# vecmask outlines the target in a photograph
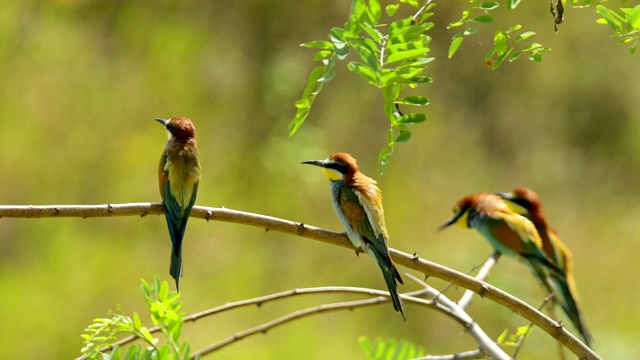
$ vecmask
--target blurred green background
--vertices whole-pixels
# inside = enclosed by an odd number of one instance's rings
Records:
[[[319,97],[308,120],[296,136],[289,140],[287,126],[311,68],[313,51],[297,46],[304,41],[326,38],[330,27],[343,25],[349,10],[349,1],[168,1],[147,2],[61,0],[53,1],[5,1],[0,8],[0,168],[0,204],[94,204],[159,201],[156,170],[167,135],[153,117],[188,116],[196,123],[203,173],[197,204],[256,212],[341,231],[330,204],[328,182],[318,169],[299,165],[300,161],[323,158],[335,151],[352,152],[364,173],[378,179],[383,191],[391,246],[465,272],[485,260],[492,250],[478,233],[457,228],[438,233],[436,227],[450,216],[453,204],[466,194],[483,191],[506,191],[525,184],[540,193],[549,220],[572,250],[582,306],[598,352],[605,358],[627,358],[640,352],[640,338],[636,254],[640,253],[640,104],[639,59],[609,37],[609,27],[595,24],[594,9],[567,9],[559,34],[554,34],[547,2],[526,1],[516,11],[495,13],[504,29],[518,23],[539,34],[532,39],[552,48],[540,65],[522,58],[493,72],[483,64],[496,25],[480,26],[480,33],[466,40],[453,60],[445,58],[452,34],[445,25],[458,18],[465,2],[441,2],[435,9],[432,56],[438,58],[426,71],[435,81],[415,92],[431,99],[426,123],[413,127],[411,141],[398,147],[384,176],[379,176],[378,151],[384,146],[388,124],[382,111],[383,95],[339,64],[338,74]],[[169,238],[163,216],[84,219],[0,219],[0,336],[2,357],[65,359],[80,355],[82,329],[120,304],[129,313],[146,311],[138,283],[157,274],[169,281]],[[356,258],[350,250],[246,226],[193,219],[186,234],[182,288],[183,309],[189,314],[229,302],[296,288],[333,285],[385,288],[379,272],[367,256]],[[353,359],[364,358],[357,341],[359,335],[393,337],[422,344],[431,355],[475,349],[474,343],[457,323],[430,309],[407,305],[408,325],[387,305],[310,317],[230,346],[214,354],[217,359]],[[358,297],[338,294],[302,297],[207,318],[184,328],[195,350],[243,330],[298,309]],[[537,306],[545,294],[527,269],[513,259],[501,259],[488,281]],[[491,337],[527,322],[490,301],[477,299],[469,311]],[[557,345],[543,332],[536,329],[519,358],[542,359],[557,355]],[[402,292],[418,287],[406,278]],[[450,289],[447,294],[456,299],[464,289]],[[443,287],[441,280],[429,279],[431,285]]]

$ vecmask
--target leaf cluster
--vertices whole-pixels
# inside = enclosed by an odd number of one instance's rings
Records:
[[[430,37],[425,33],[435,25],[426,20],[434,14],[428,11],[436,5],[428,3],[420,8],[416,0],[403,0],[385,7],[386,16],[393,17],[402,3],[419,9],[415,15],[398,19],[388,24],[381,24],[382,10],[379,0],[353,0],[349,19],[343,28],[333,27],[329,35],[329,41],[312,41],[301,45],[306,47],[319,49],[313,59],[323,63],[311,71],[307,85],[301,97],[296,103],[297,111],[290,125],[290,136],[294,135],[306,119],[317,94],[322,90],[323,85],[331,80],[335,75],[335,65],[337,60],[343,60],[351,54],[355,55],[356,59],[349,61],[346,66],[349,71],[359,75],[366,82],[383,90],[385,100],[384,109],[385,115],[390,123],[387,146],[380,152],[379,159],[384,170],[397,143],[406,142],[411,136],[409,125],[426,121],[426,115],[412,112],[404,114],[399,109],[400,105],[418,107],[427,105],[430,100],[421,96],[403,96],[403,91],[407,86],[412,87],[433,81],[430,77],[423,75],[423,71],[432,59],[428,57]]]
[[[629,52],[633,55],[636,51],[639,37],[640,37],[640,4],[632,8],[621,8],[617,11],[608,8],[603,5],[597,5],[596,11],[602,18],[598,19],[596,23],[603,24],[608,24],[614,32],[613,36],[622,38],[619,43],[622,44],[630,44]]]
[[[528,58],[533,61],[542,62],[542,53],[551,49],[542,46],[541,44],[534,42],[521,47],[522,42],[537,33],[530,31],[525,31],[515,36],[515,32],[522,29],[522,25],[518,24],[506,30],[499,28],[495,31],[493,39],[493,47],[488,53],[485,58],[486,64],[494,70],[498,68],[507,58],[510,62],[514,61],[524,54],[528,54]],[[499,7],[499,3],[494,1],[478,2],[475,0],[470,0],[470,7],[462,12],[461,18],[449,24],[446,28],[450,29],[460,27],[465,28],[453,35],[448,54],[449,58],[453,57],[463,42],[464,39],[476,33],[478,29],[472,24],[488,24],[493,23],[496,19],[488,12]],[[513,9],[518,5],[519,1],[509,1],[508,4],[509,9]]]
[[[360,336],[359,341],[362,348],[369,360],[405,360],[417,358],[425,356],[425,349],[421,346],[417,346],[411,342],[403,340],[398,343],[395,339],[391,338],[386,340],[378,336],[373,342],[365,336]]]
[[[88,359],[124,359],[128,360],[175,359],[187,359],[190,355],[190,347],[186,341],[180,342],[184,313],[178,311],[181,307],[180,294],[176,292],[169,292],[169,284],[165,281],[161,282],[156,275],[152,286],[142,279],[141,289],[150,311],[151,320],[154,326],[159,326],[165,339],[163,343],[152,335],[147,327],[143,325],[139,315],[135,311],[131,317],[126,315],[122,308],[118,306],[118,312],[110,312],[111,318],[98,318],[85,329],[86,333],[82,335],[84,346],[80,352]],[[113,344],[119,334],[126,334],[133,335],[141,339],[143,343],[131,346],[125,350]],[[103,348],[110,348],[110,354],[103,353]]]

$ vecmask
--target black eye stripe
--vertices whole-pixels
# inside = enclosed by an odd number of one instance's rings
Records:
[[[328,168],[333,169],[343,174],[346,174],[348,167],[345,165],[338,163],[330,163],[325,167]]]

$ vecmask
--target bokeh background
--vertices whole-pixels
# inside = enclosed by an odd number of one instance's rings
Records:
[[[539,65],[523,58],[492,71],[483,64],[496,24],[480,27],[480,32],[467,40],[453,59],[445,58],[452,34],[445,25],[458,18],[465,2],[440,2],[435,9],[432,54],[436,59],[426,71],[435,81],[414,92],[430,98],[427,122],[413,127],[413,139],[398,147],[385,174],[380,177],[376,156],[385,143],[388,124],[382,111],[383,95],[338,64],[338,74],[319,97],[308,120],[295,137],[289,139],[287,126],[312,66],[313,51],[297,46],[304,41],[325,39],[331,26],[343,26],[350,6],[348,1],[206,1],[202,0],[141,2],[68,0],[40,1],[5,1],[0,8],[0,204],[95,204],[159,201],[156,171],[167,133],[152,118],[184,115],[196,123],[204,177],[197,204],[256,212],[341,231],[330,205],[327,179],[317,169],[298,165],[303,160],[324,158],[333,151],[348,151],[358,158],[363,172],[378,179],[384,195],[391,246],[465,272],[485,260],[492,250],[476,232],[455,228],[438,233],[436,227],[451,215],[452,205],[466,194],[483,191],[507,191],[523,184],[538,191],[552,224],[573,251],[582,304],[598,352],[605,358],[629,358],[640,353],[637,260],[640,249],[640,106],[639,58],[610,38],[610,28],[597,24],[594,9],[568,9],[559,33],[554,34],[547,2],[525,1],[516,11],[495,13],[504,29],[518,23],[538,33],[533,39],[553,49]],[[120,304],[128,313],[146,311],[138,283],[157,274],[168,281],[169,240],[163,216],[73,219],[0,219],[0,358],[63,359],[80,355],[82,329]],[[230,302],[295,288],[334,285],[385,288],[381,277],[371,260],[344,249],[257,228],[195,219],[190,222],[184,246],[185,275],[181,283],[183,308],[188,314]],[[408,325],[388,305],[306,318],[227,347],[211,357],[221,359],[363,359],[357,336],[403,338],[424,346],[431,355],[475,349],[474,343],[457,323],[430,309],[407,305]],[[207,318],[184,327],[195,350],[291,311],[324,303],[353,300],[355,296],[337,294],[297,298]],[[501,259],[488,281],[537,306],[545,294],[526,268],[513,259]],[[469,312],[492,338],[527,322],[488,300],[476,300]],[[557,356],[558,347],[546,333],[536,329],[521,354],[521,359],[544,359]],[[453,288],[446,293],[456,299],[464,290]],[[403,292],[418,287],[406,278]],[[428,279],[433,286],[446,286],[436,279]]]

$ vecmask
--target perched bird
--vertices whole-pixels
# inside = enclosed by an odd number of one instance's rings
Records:
[[[455,215],[438,228],[440,230],[455,223],[464,228],[475,228],[485,237],[496,251],[512,257],[524,259],[544,284],[547,272],[556,273],[564,277],[564,272],[552,261],[548,257],[542,249],[542,241],[534,224],[522,214],[527,213],[525,209],[515,203],[507,201],[499,195],[491,193],[479,193],[465,197],[459,201],[454,210]]]
[[[556,287],[555,298],[565,312],[569,317],[584,339],[587,345],[591,347],[591,337],[579,307],[577,287],[573,275],[573,263],[572,256],[569,250],[560,239],[556,231],[549,226],[545,218],[542,206],[536,193],[531,189],[524,187],[519,187],[508,193],[499,193],[503,198],[514,203],[527,210],[526,216],[533,222],[540,236],[542,243],[542,249],[551,260],[565,273],[565,277],[552,275],[551,279]]]
[[[324,160],[305,161],[302,163],[321,167],[324,173],[330,180],[330,188],[334,211],[345,228],[348,238],[356,248],[356,253],[360,251],[365,252],[375,261],[382,273],[390,294],[395,310],[401,313],[405,323],[406,318],[402,301],[397,288],[397,282],[403,283],[402,279],[390,257],[388,246],[388,235],[385,225],[381,191],[377,186],[377,182],[360,172],[356,160],[348,153],[334,153]]]
[[[175,117],[169,120],[158,118],[154,119],[163,124],[169,133],[169,139],[161,156],[158,170],[159,188],[163,201],[164,210],[172,244],[170,271],[171,276],[175,279],[177,292],[179,289],[179,280],[182,275],[182,243],[188,220],[196,199],[201,175],[201,169],[197,147],[195,129],[191,120],[183,117]]]

